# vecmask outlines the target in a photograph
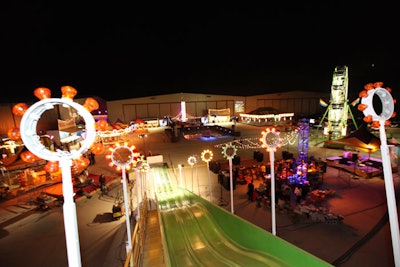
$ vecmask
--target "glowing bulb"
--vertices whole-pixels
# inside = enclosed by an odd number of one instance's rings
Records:
[[[97,110],[99,107],[99,105],[97,101],[93,98],[88,98],[84,101],[86,102],[82,105],[90,112],[94,111],[92,110]]]
[[[25,103],[17,103],[19,104],[15,104],[12,109],[12,113],[17,116],[21,116],[22,117],[27,110],[28,109],[28,105]]]
[[[62,86],[61,89],[62,94],[62,98],[66,99],[70,99],[73,100],[73,99],[77,93],[77,90],[71,86]]]
[[[45,171],[51,173],[60,171],[59,170],[59,163],[54,161],[48,161],[46,165],[45,164],[44,169]]]
[[[43,87],[39,87],[34,90],[34,95],[40,100],[47,99],[45,98],[50,98],[51,96],[51,90],[48,88]]]

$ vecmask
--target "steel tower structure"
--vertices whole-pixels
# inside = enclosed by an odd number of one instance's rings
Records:
[[[327,127],[324,128],[324,134],[329,135],[329,139],[335,140],[347,135],[347,125],[349,112],[354,123],[356,124],[348,103],[348,66],[337,66],[334,71],[333,74],[330,99],[329,105],[320,123],[321,124],[323,123],[326,116],[328,113],[328,118]]]

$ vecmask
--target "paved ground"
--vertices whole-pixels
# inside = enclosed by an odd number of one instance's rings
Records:
[[[335,190],[335,194],[324,201],[323,205],[333,213],[342,215],[344,219],[342,223],[332,224],[317,222],[303,216],[295,216],[282,212],[278,212],[276,217],[277,235],[291,243],[336,266],[394,266],[394,260],[392,247],[390,226],[386,214],[387,210],[385,184],[382,177],[377,177],[366,179],[360,179],[349,173],[329,167],[324,177],[323,189]],[[200,194],[205,198],[210,198],[207,176],[206,164],[199,164],[195,169],[188,167],[187,158],[194,153],[200,154],[202,149],[212,149],[216,159],[223,159],[219,149],[214,146],[219,143],[232,140],[232,138],[220,139],[207,142],[182,140],[172,144],[164,132],[160,130],[150,133],[145,141],[133,136],[130,141],[136,144],[138,148],[157,154],[163,155],[165,161],[174,171],[178,180],[177,164],[185,164],[183,172],[186,188],[196,193],[196,185],[200,185]],[[234,192],[234,204],[235,214],[253,223],[266,230],[271,232],[271,214],[269,206],[263,205],[257,208],[257,203],[248,201],[246,197],[246,186],[239,184]],[[36,207],[32,202],[33,194],[29,193],[14,199],[0,203],[0,225],[8,223],[32,212]],[[224,208],[230,210],[230,196],[229,191],[220,188],[215,175],[212,175],[212,202],[219,204],[221,196],[225,203]],[[102,173],[111,178],[119,179],[120,174],[108,167],[103,156],[97,156],[96,164],[89,167],[90,173],[97,175]],[[323,159],[331,156],[340,155],[342,151],[322,148],[315,142],[310,142],[308,154]],[[245,125],[238,123],[236,127],[243,138],[259,136],[263,128]],[[242,159],[252,159],[254,150],[247,149],[238,152]],[[397,190],[400,180],[399,173],[393,173],[393,179]],[[280,148],[296,153],[297,149],[296,145]],[[52,187],[47,187],[48,190],[60,190],[60,183]],[[372,156],[380,158],[380,151]],[[264,154],[264,161],[268,162],[268,155]],[[201,180],[196,182],[197,176]]]

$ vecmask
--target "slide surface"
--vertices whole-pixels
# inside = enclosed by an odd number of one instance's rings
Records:
[[[167,265],[172,266],[333,266],[328,263],[252,224],[231,213],[184,189],[174,186],[170,183],[167,168],[157,168],[158,181],[163,183],[157,188],[157,194]]]

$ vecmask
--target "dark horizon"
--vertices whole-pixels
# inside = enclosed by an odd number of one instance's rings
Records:
[[[52,90],[54,97],[59,97],[61,86],[70,85],[78,90],[77,97],[99,96],[107,101],[180,92],[246,96],[291,91],[310,91],[330,93],[334,67],[345,65],[349,67],[349,101],[356,97],[366,83],[381,81],[384,85],[392,88],[396,98],[400,89],[398,61],[399,55],[394,36],[397,32],[393,5],[364,4],[355,8],[327,4],[255,5],[246,4],[234,5],[187,5],[161,4],[156,7],[113,5],[81,5],[55,3],[47,4],[41,3],[7,3],[3,9],[1,34],[3,38],[0,47],[3,52],[2,65],[2,103],[36,101],[32,91],[38,87],[47,87]]]

